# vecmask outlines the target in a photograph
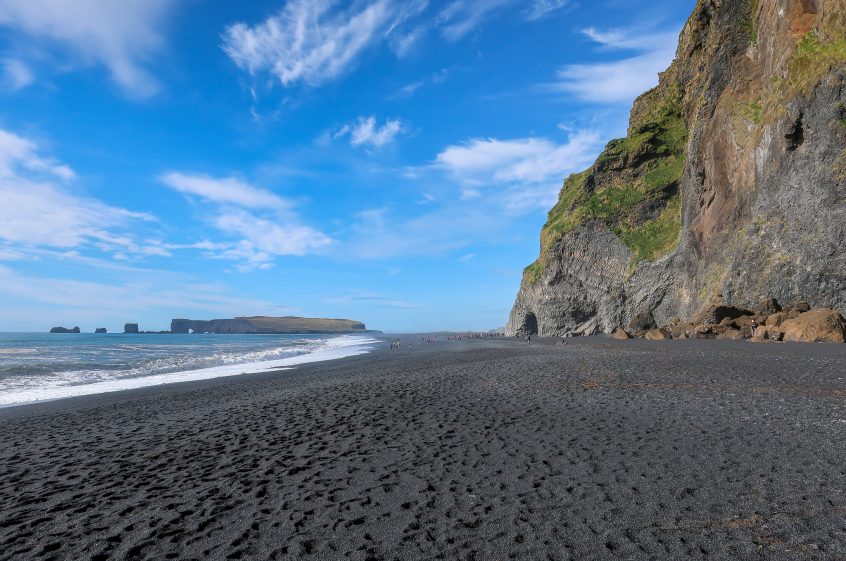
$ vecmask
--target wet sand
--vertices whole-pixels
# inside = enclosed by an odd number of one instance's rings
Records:
[[[560,344],[507,341],[444,342],[300,367],[289,371],[165,386],[0,410],[0,559],[249,559],[390,560],[781,559],[845,559],[846,550],[846,345],[759,345],[743,342],[686,341],[672,342],[620,341],[593,338]]]

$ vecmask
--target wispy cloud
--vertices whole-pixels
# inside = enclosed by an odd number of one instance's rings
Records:
[[[94,198],[76,195],[68,187],[77,176],[70,167],[52,158],[41,155],[38,145],[32,141],[0,128],[0,239],[23,246],[42,246],[58,248],[97,248],[119,258],[125,258],[129,255],[165,255],[169,252],[163,243],[151,240],[139,241],[135,236],[122,232],[131,223],[156,221],[153,216],[112,206]]]
[[[252,209],[273,208],[284,210],[291,209],[291,202],[265,189],[257,188],[237,178],[215,178],[202,174],[189,174],[178,172],[168,172],[159,177],[162,183],[183,194],[196,196],[204,200],[220,204],[232,204]]]
[[[517,0],[452,0],[442,7],[425,0],[362,0],[345,4],[337,0],[288,0],[279,12],[256,24],[240,22],[227,26],[222,35],[222,48],[237,66],[253,76],[269,74],[286,88],[300,85],[317,86],[338,78],[353,70],[367,50],[387,45],[399,59],[406,57],[429,36],[439,36],[449,42],[457,42],[480,27],[497,13],[507,10],[523,15],[516,21],[534,21],[544,18],[568,5],[568,0],[532,0],[528,6]]]
[[[205,240],[186,246],[204,252],[207,257],[235,261],[237,269],[243,272],[272,267],[276,256],[301,256],[320,251],[331,243],[331,239],[320,231],[302,224],[294,211],[294,203],[269,191],[235,178],[216,178],[203,174],[191,174],[171,171],[160,176],[160,181],[167,186],[189,197],[197,197],[202,201],[212,205],[212,211],[207,222],[221,233],[222,241]]]
[[[35,81],[35,76],[31,69],[26,64],[20,60],[12,58],[7,58],[0,61],[0,67],[2,67],[2,78],[0,78],[0,82],[5,89],[16,91],[26,88]]]
[[[389,100],[404,99],[411,97],[421,88],[429,84],[440,84],[445,82],[449,78],[452,68],[444,68],[439,71],[430,75],[423,79],[406,85],[400,88],[388,97]]]
[[[157,92],[158,82],[145,68],[151,56],[163,48],[164,40],[161,29],[166,16],[174,4],[174,0],[26,0],[3,0],[0,4],[0,27],[6,27],[40,47],[47,47],[65,64],[70,63],[87,65],[94,63],[103,65],[108,69],[114,81],[130,96],[145,97]]]
[[[390,0],[382,0],[340,11],[333,10],[334,2],[306,0],[290,0],[280,13],[255,26],[239,23],[229,26],[223,34],[223,49],[237,65],[253,74],[266,71],[275,76],[283,85],[288,86],[298,83],[317,85],[337,77],[351,68],[362,51],[384,36],[391,28],[401,14]]]
[[[394,142],[396,138],[403,130],[403,126],[401,121],[397,119],[391,119],[386,121],[382,126],[378,126],[375,116],[369,116],[367,117],[359,117],[356,123],[345,125],[334,134],[335,139],[349,137],[350,144],[355,147],[363,147],[371,149],[378,149]]]
[[[665,70],[674,59],[678,31],[659,32],[640,32],[629,30],[600,31],[592,27],[583,31],[584,35],[606,50],[624,50],[637,54],[611,61],[592,64],[578,64],[565,66],[558,73],[559,81],[550,86],[552,90],[570,93],[582,100],[593,103],[629,103],[639,95],[657,85],[659,73]]]
[[[421,186],[413,196],[420,198],[413,207],[386,205],[361,211],[348,229],[348,235],[335,246],[335,255],[340,258],[380,260],[412,256],[442,256],[462,251],[455,259],[463,263],[476,257],[466,249],[479,243],[490,244],[508,243],[510,228],[533,212],[546,211],[555,201],[566,174],[586,168],[602,148],[600,134],[590,131],[575,131],[562,143],[545,138],[497,139],[474,139],[444,148],[431,164],[401,172],[406,179]]]
[[[537,21],[545,18],[561,10],[570,4],[570,0],[533,0],[528,8],[525,9],[523,13],[526,20],[531,21]]]
[[[600,139],[597,133],[590,131],[575,132],[563,145],[544,138],[533,137],[509,140],[487,139],[474,139],[460,145],[449,146],[437,156],[435,164],[461,183],[473,186],[480,186],[505,183],[538,183],[561,178],[566,171],[582,167],[593,157]]]
[[[454,0],[441,12],[439,17],[441,33],[448,41],[457,41],[479,26],[494,12],[510,4],[513,0]]]

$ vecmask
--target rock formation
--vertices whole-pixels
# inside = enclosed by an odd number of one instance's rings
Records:
[[[137,323],[126,323],[124,327],[124,333],[127,334],[138,334],[139,332],[139,327]]]
[[[719,293],[724,305],[747,311],[768,297],[787,302],[806,300],[809,306],[846,312],[846,0],[699,0],[681,34],[675,62],[660,77],[659,85],[635,101],[627,138],[611,141],[592,167],[567,179],[541,233],[540,257],[527,269],[508,323],[508,333],[529,332],[544,335],[594,334],[625,326],[646,309],[658,325],[669,325],[674,318],[691,318]],[[709,318],[716,327],[726,316]]]
[[[96,328],[95,330],[95,334],[106,334],[108,329],[100,327],[102,328]]]
[[[819,342],[827,342],[842,343],[846,342],[846,322],[840,314],[830,309],[820,309],[806,312],[793,319],[788,319],[776,328],[782,333],[784,341]]]
[[[256,316],[254,317],[237,317],[233,319],[200,320],[178,319],[173,319],[171,323],[171,333],[178,333],[256,334],[327,333],[353,333],[366,331],[365,325],[357,321],[342,319],[326,319],[291,317],[274,317]]]
[[[55,333],[64,334],[73,333],[77,334],[81,332],[79,327],[75,326],[74,328],[70,329],[62,327],[55,327],[51,328],[50,333]]]

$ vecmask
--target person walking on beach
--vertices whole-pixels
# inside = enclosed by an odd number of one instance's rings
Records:
[[[756,337],[758,325],[757,321],[753,319],[751,323],[751,335],[752,337]]]

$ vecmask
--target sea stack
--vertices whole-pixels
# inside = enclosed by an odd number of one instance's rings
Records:
[[[107,330],[108,329],[100,327],[102,328],[96,328],[95,330],[95,334],[103,334],[107,333]]]
[[[139,332],[139,327],[137,323],[126,323],[124,327],[124,333],[127,334],[138,334]]]
[[[58,333],[59,334],[68,334],[72,333],[77,334],[81,332],[80,328],[76,325],[74,328],[70,329],[63,327],[55,327],[51,328],[50,333],[54,334]]]
[[[660,76],[659,85],[634,101],[627,138],[611,141],[590,169],[568,177],[541,233],[540,256],[525,272],[508,324],[508,334],[534,332],[547,336],[610,333],[647,310],[659,326],[690,319],[719,295],[723,304],[748,310],[767,297],[786,302],[807,301],[810,307],[846,312],[846,87],[846,0],[781,0],[777,2],[699,0],[681,35],[674,63]]]

